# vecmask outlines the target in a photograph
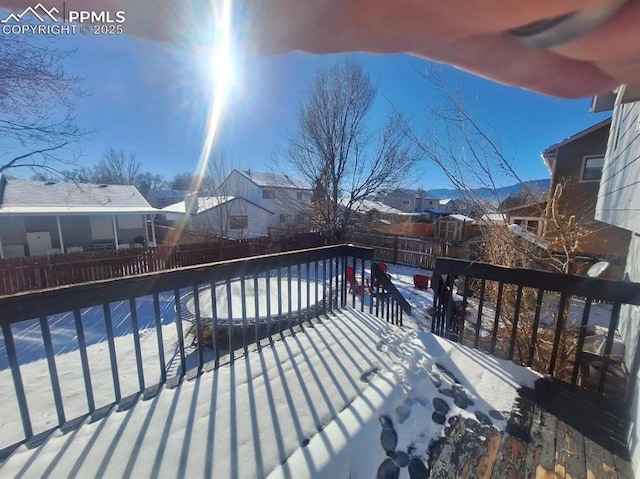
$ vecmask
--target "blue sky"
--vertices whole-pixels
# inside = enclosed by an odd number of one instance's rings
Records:
[[[176,173],[195,170],[200,155],[210,81],[204,72],[202,55],[187,47],[122,36],[101,37],[79,36],[58,37],[60,47],[77,49],[66,65],[67,72],[87,77],[82,86],[89,94],[75,102],[78,124],[96,132],[84,140],[82,164],[89,165],[100,159],[105,150],[112,147],[134,152],[146,170],[169,177]],[[347,55],[319,56],[295,53],[283,55],[245,58],[241,61],[223,120],[217,148],[224,151],[236,167],[262,170],[269,168],[269,160],[284,144],[285,134],[293,128],[296,109],[317,70],[343,60]],[[460,85],[470,110],[483,122],[492,125],[513,158],[516,169],[524,179],[548,178],[548,173],[540,158],[540,150],[603,119],[607,114],[589,114],[590,99],[572,101],[552,98],[501,85],[446,67],[443,74],[450,87]],[[426,60],[404,55],[384,56],[356,54],[350,56],[360,61],[380,91],[373,112],[373,123],[381,121],[392,103],[406,114],[419,129],[426,122],[426,106],[437,100],[432,87],[419,73],[425,69]],[[420,164],[420,175],[417,186],[427,188],[448,187],[447,179],[430,163]]]

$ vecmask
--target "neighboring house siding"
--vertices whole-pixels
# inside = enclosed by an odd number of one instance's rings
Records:
[[[563,184],[563,191],[556,208],[568,216],[573,214],[586,231],[593,231],[590,235],[584,237],[580,249],[581,253],[599,256],[616,255],[622,256],[626,255],[631,235],[625,230],[607,225],[597,220],[596,209],[600,181],[583,181],[585,159],[605,155],[609,136],[609,125],[605,124],[600,128],[559,147],[556,156],[550,192],[552,196],[558,184]],[[553,238],[549,237],[549,241],[553,242]]]
[[[625,274],[625,280],[636,282],[640,282],[640,102],[615,106],[612,125],[595,214],[597,219],[632,232],[632,237],[628,251]],[[625,306],[621,307],[619,330],[624,341],[627,367],[631,368],[638,360],[638,343],[640,328],[640,307]],[[636,476],[640,476],[640,431],[637,426],[640,422],[639,381],[635,381],[636,389],[631,392],[633,399],[630,410],[633,425],[630,441],[631,454]]]
[[[603,172],[596,210],[596,219],[635,232],[640,233],[640,102],[620,106],[614,114],[607,158]]]
[[[263,209],[241,199],[236,199],[217,207],[206,211],[198,215],[190,217],[191,229],[198,231],[216,235],[221,235],[236,239],[267,235],[268,231],[268,223],[272,215]],[[243,229],[232,229],[228,218],[232,216],[240,217],[247,216],[247,228]]]

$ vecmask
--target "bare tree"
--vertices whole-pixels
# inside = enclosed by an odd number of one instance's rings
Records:
[[[141,167],[140,161],[136,159],[135,153],[126,153],[123,149],[117,150],[111,147],[104,155],[102,160],[93,166],[93,182],[98,183],[126,185],[134,185],[140,173]]]
[[[330,69],[320,71],[300,106],[297,116],[297,130],[289,137],[287,150],[277,160],[282,170],[293,170],[315,189],[313,211],[317,225],[339,237],[348,223],[354,207],[363,199],[374,196],[377,192],[402,184],[411,172],[417,157],[414,148],[407,140],[406,128],[401,115],[396,111],[390,115],[385,126],[379,134],[372,134],[367,123],[376,95],[376,88],[358,63],[348,62]]]
[[[71,110],[74,97],[84,94],[79,87],[82,78],[68,75],[61,66],[72,52],[58,49],[50,45],[38,45],[17,37],[5,36],[0,43],[0,139],[0,173],[10,169],[29,168],[58,176],[61,168],[76,161],[79,155],[77,142],[86,132],[76,125]]]

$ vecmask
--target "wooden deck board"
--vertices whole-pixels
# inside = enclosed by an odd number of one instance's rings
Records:
[[[505,430],[500,432],[495,427],[482,425],[473,419],[454,418],[444,437],[431,450],[429,478],[497,479],[633,479],[634,475],[626,455],[619,451],[619,420],[609,414],[601,403],[602,411],[592,414],[597,406],[570,401],[561,407],[557,404],[551,409],[547,407],[552,399],[546,393],[543,401],[536,401],[536,395],[537,394],[522,394],[509,419]],[[567,399],[566,391],[561,394],[562,399]]]

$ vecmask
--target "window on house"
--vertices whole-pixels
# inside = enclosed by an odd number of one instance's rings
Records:
[[[280,214],[279,217],[279,222],[282,223],[287,223],[288,221],[288,215],[286,214]]]
[[[307,215],[303,213],[301,213],[295,215],[295,220],[297,224],[302,224],[306,223],[307,219]]]
[[[262,191],[262,195],[263,199],[275,199],[275,190],[270,190],[266,189]]]
[[[246,229],[248,226],[248,216],[244,215],[242,216],[229,216],[229,228],[232,229]]]
[[[303,192],[297,192],[297,199],[300,200],[305,200],[306,198],[306,194]]]
[[[409,206],[410,204],[410,200],[402,200],[402,205],[405,206]]]
[[[588,156],[584,158],[582,174],[581,181],[597,181],[601,180],[604,163],[604,156],[601,155],[597,156]]]
[[[523,229],[532,233],[536,235],[541,235],[541,223],[539,219],[527,218],[514,218],[510,221],[514,224],[519,226]]]

